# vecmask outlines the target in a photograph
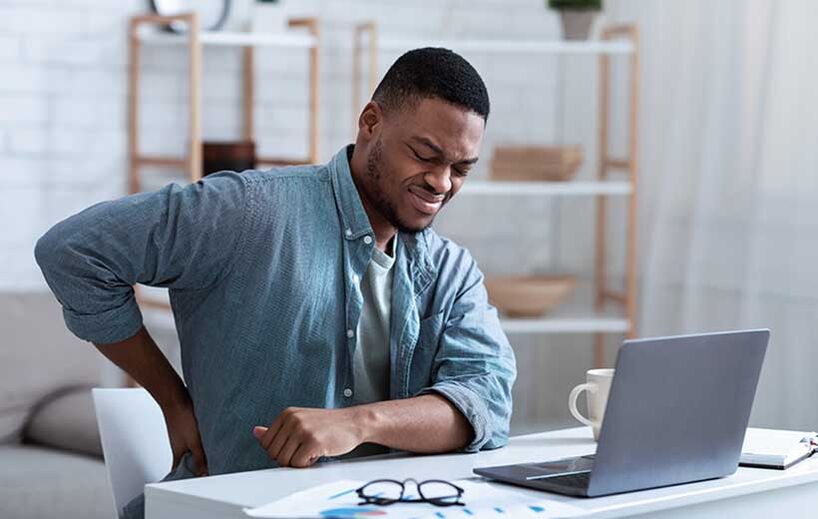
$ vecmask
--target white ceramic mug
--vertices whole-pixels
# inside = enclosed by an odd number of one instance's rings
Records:
[[[569,409],[574,418],[582,423],[591,427],[593,432],[594,439],[598,440],[599,435],[610,389],[614,374],[615,369],[593,369],[587,371],[586,378],[586,383],[579,385],[572,389],[569,396]],[[583,416],[577,408],[577,399],[582,391],[587,391],[587,405],[589,417]]]

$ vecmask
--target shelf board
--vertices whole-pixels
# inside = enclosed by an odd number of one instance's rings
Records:
[[[231,31],[201,31],[200,36],[201,43],[206,46],[219,46],[232,47],[263,46],[285,48],[297,48],[310,49],[317,46],[317,39],[310,35],[297,32],[265,33],[259,33]],[[152,31],[140,33],[140,40],[146,44],[165,45],[183,45],[188,43],[188,35],[181,34]]]
[[[632,184],[628,181],[576,181],[558,182],[476,181],[470,182],[466,180],[459,194],[482,195],[519,195],[574,196],[603,195],[630,195],[633,191]]]
[[[445,47],[461,52],[466,51],[488,53],[530,53],[553,54],[588,54],[592,55],[607,54],[632,54],[635,48],[632,42],[625,40],[604,41],[600,40],[576,41],[552,40],[494,39],[463,39],[429,40],[413,38],[387,38],[378,38],[379,51],[403,51],[415,48],[430,46]]]
[[[629,324],[627,319],[601,316],[572,317],[530,319],[518,318],[501,318],[501,323],[505,332],[511,334],[539,334],[562,333],[623,333],[627,332]]]
[[[439,46],[464,51],[491,53],[592,54],[629,54],[634,52],[634,45],[628,40],[605,41],[597,40],[586,41],[534,40],[465,39],[429,40],[410,38],[380,38],[377,47],[382,51],[399,51],[428,46]],[[317,46],[317,40],[313,36],[296,32],[260,33],[233,31],[201,31],[200,36],[201,44],[209,46],[266,46],[286,48],[311,48]],[[140,33],[140,41],[150,44],[183,45],[188,41],[187,35],[154,31]]]

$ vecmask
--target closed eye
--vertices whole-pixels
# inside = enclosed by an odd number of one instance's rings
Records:
[[[436,156],[428,157],[423,156],[416,151],[414,147],[407,145],[407,146],[417,161],[425,163],[442,163],[440,158]],[[468,175],[471,165],[477,160],[475,159],[463,162],[460,167],[455,167],[453,164],[452,170],[457,177],[464,177]]]
[[[413,154],[417,160],[424,162],[430,162],[434,159],[430,158],[424,157],[417,153],[418,152],[413,149],[415,148],[410,148]]]

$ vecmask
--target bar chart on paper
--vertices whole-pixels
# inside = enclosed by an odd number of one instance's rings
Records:
[[[399,503],[388,506],[359,505],[360,500],[355,490],[363,485],[364,481],[343,480],[311,488],[256,508],[243,510],[249,517],[269,518],[304,517],[350,519],[423,519],[488,518],[492,519],[574,517],[583,513],[581,509],[561,502],[535,498],[479,480],[466,479],[452,482],[464,489],[462,501],[464,506],[439,507],[426,503]]]

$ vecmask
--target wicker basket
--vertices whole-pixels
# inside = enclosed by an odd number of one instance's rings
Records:
[[[491,164],[491,178],[501,181],[565,181],[573,179],[583,160],[582,148],[578,145],[565,145],[563,146],[499,146],[495,148]]]
[[[541,316],[557,307],[574,289],[576,285],[576,277],[563,275],[561,276],[536,276],[486,277],[485,282],[490,302],[502,313],[511,317],[536,317]]]

